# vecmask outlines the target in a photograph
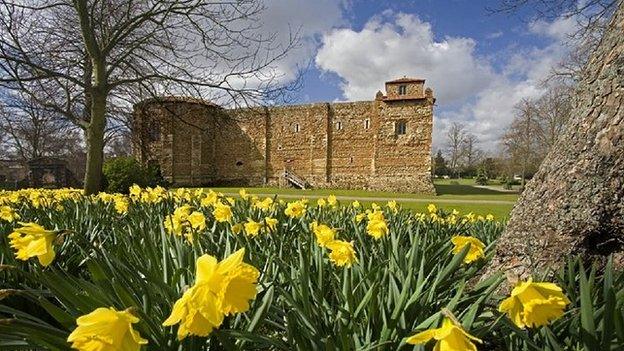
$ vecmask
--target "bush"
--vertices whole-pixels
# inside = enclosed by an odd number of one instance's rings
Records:
[[[482,168],[480,168],[477,173],[477,176],[475,180],[476,184],[481,185],[486,185],[488,184],[488,180],[487,176],[485,172]]]
[[[104,181],[104,191],[111,193],[128,193],[128,188],[134,184],[144,187],[148,186],[165,185],[160,172],[160,168],[154,164],[144,167],[132,157],[119,157],[106,161],[103,167]]]

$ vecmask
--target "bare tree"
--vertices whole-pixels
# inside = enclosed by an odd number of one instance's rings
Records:
[[[539,98],[535,103],[536,132],[537,144],[540,163],[554,145],[559,136],[564,130],[565,125],[569,118],[572,111],[572,99],[573,89],[568,85],[557,84],[549,88],[544,95]]]
[[[477,165],[481,160],[484,154],[482,150],[478,148],[478,138],[474,134],[470,133],[466,133],[462,145],[462,149],[461,154],[463,157],[463,165],[464,169],[470,172],[474,172]]]
[[[463,124],[457,122],[453,122],[446,135],[447,139],[446,144],[447,144],[448,166],[454,176],[458,177],[460,171],[462,156],[463,158],[463,147],[466,135],[465,128]]]
[[[571,112],[571,98],[572,88],[566,85],[557,84],[550,87],[543,96],[537,99],[524,99],[515,106],[516,112],[514,119],[501,138],[501,143],[511,165],[511,170],[521,173],[523,179],[528,175],[535,173],[545,157],[554,145],[557,139],[562,132]]]
[[[296,35],[281,45],[274,35],[261,35],[258,30],[258,15],[264,8],[259,0],[220,1],[196,0],[190,1],[164,0],[146,2],[127,0],[0,0],[0,84],[7,88],[28,92],[41,106],[54,110],[84,130],[87,153],[84,191],[89,195],[100,190],[106,124],[111,122],[111,105],[132,99],[131,94],[137,99],[171,93],[191,95],[226,103],[256,103],[279,96],[287,87],[280,82],[276,64],[296,43]]]
[[[23,163],[35,158],[57,154],[61,153],[65,146],[65,138],[75,127],[65,120],[59,117],[57,113],[43,108],[36,103],[28,95],[6,96],[0,106],[0,131],[5,137],[4,146],[7,152],[12,154]]]
[[[551,21],[559,19],[571,19],[576,21],[577,27],[576,31],[570,33],[566,44],[570,48],[569,53],[552,71],[551,76],[547,79],[579,81],[582,76],[582,71],[586,66],[591,53],[596,49],[606,29],[610,19],[617,8],[620,0],[587,0],[583,1],[571,0],[500,0],[499,5],[488,9],[493,13],[515,13],[521,10],[528,10],[535,14],[531,20],[540,19]]]

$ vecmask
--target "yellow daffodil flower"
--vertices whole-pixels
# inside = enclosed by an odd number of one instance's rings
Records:
[[[298,218],[302,217],[305,213],[306,211],[306,207],[303,201],[299,200],[301,201],[297,201],[288,203],[286,208],[284,212],[286,215],[292,218]]]
[[[570,302],[568,298],[564,295],[561,288],[554,283],[544,282],[534,282],[530,279],[527,281],[518,283],[511,292],[511,296],[502,301],[499,307],[499,311],[507,314],[514,324],[521,328],[529,327],[531,328],[546,325],[562,316],[566,307]]]
[[[335,240],[327,243],[326,247],[330,250],[329,258],[331,262],[340,267],[344,266],[349,267],[354,263],[358,261],[352,242],[348,242],[340,240]]]
[[[473,341],[481,343],[482,341],[466,332],[461,326],[456,324],[450,319],[446,317],[443,320],[442,327],[435,329],[430,329],[411,336],[407,338],[406,343],[414,345],[425,344],[431,340],[437,340],[433,350],[440,351],[478,351]]]
[[[451,241],[454,245],[452,252],[454,254],[458,254],[463,250],[466,245],[470,245],[469,251],[464,258],[464,263],[470,263],[483,257],[484,257],[484,252],[485,244],[478,239],[474,237],[466,236],[452,236]]]
[[[326,247],[328,243],[332,242],[335,237],[336,231],[328,226],[323,224],[318,225],[316,221],[312,223],[312,230],[315,235],[317,242],[320,247]]]
[[[213,215],[218,222],[226,222],[230,221],[233,215],[232,211],[230,206],[227,205],[220,202],[217,202],[214,206]]]
[[[142,338],[138,332],[132,326],[132,324],[138,323],[139,319],[127,310],[123,311],[118,311],[113,308],[99,308],[86,315],[79,317],[76,321],[77,327],[69,336],[67,341],[72,344],[72,348],[81,351],[136,351],[140,350],[141,346],[147,344],[147,340]]]
[[[261,228],[262,228],[262,224],[253,220],[250,217],[244,225],[245,235],[254,237],[258,235]]]
[[[266,227],[271,231],[275,231],[277,228],[278,220],[274,218],[270,217],[265,217],[264,222],[265,220]]]
[[[9,206],[1,206],[0,209],[0,219],[4,220],[5,221],[12,222],[20,219],[20,216]]]
[[[20,223],[21,227],[14,230],[8,237],[10,240],[10,246],[16,250],[16,258],[20,260],[27,260],[33,257],[37,257],[42,266],[47,266],[52,262],[55,257],[55,252],[52,244],[57,234],[53,231],[47,230],[41,226],[35,223]]]
[[[171,314],[163,323],[164,327],[180,324],[178,328],[178,339],[182,340],[188,335],[207,336],[214,328],[218,328],[222,323],[224,316],[247,311],[249,307],[249,301],[255,298],[257,292],[256,288],[259,272],[256,268],[243,262],[245,250],[240,249],[219,263],[215,257],[208,255],[202,255],[196,262],[196,284],[185,292],[181,298],[174,304]]]

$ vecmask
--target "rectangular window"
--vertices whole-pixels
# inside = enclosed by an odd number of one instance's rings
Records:
[[[400,85],[398,89],[398,94],[401,95],[406,95],[407,93],[407,86],[405,85]]]
[[[406,134],[406,122],[404,121],[397,121],[395,124],[395,134],[398,135],[402,135]]]
[[[364,122],[364,127],[365,129],[369,129],[370,127],[370,120],[368,119],[367,118]]]

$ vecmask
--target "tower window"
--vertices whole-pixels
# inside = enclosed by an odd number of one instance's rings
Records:
[[[364,122],[364,127],[365,129],[369,129],[370,127],[370,119],[366,119]]]
[[[336,130],[342,130],[342,122],[338,121],[340,122],[336,122],[335,126]]]
[[[405,85],[400,85],[398,88],[398,94],[401,95],[406,95],[407,93],[407,86]]]
[[[297,123],[295,123],[293,129],[294,132],[296,133],[300,132],[300,125]]]
[[[397,121],[395,124],[395,134],[398,135],[402,135],[406,134],[407,124],[406,126],[406,121]]]

